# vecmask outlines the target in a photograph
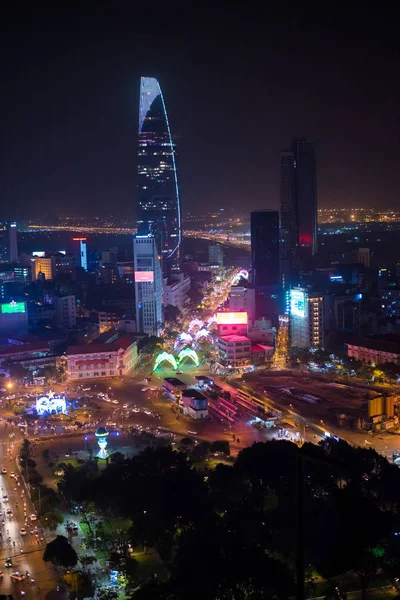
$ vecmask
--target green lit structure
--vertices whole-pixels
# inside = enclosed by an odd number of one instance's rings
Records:
[[[178,367],[178,365],[175,358],[172,354],[165,352],[161,352],[163,353],[158,354],[155,359],[153,370],[154,371],[159,367],[161,363],[165,362],[169,362],[172,367],[176,370]]]
[[[180,351],[178,355],[178,360],[179,364],[183,362],[186,358],[190,358],[195,364],[197,368],[198,367],[200,363],[197,353],[192,349],[188,347]]]

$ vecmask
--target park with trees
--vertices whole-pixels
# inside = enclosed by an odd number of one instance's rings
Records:
[[[372,449],[355,448],[330,438],[316,446],[306,443],[300,448],[287,440],[258,443],[241,451],[236,459],[219,464],[212,469],[206,459],[216,451],[229,455],[229,449],[204,443],[193,444],[186,438],[176,451],[169,446],[145,449],[133,458],[115,457],[102,470],[68,465],[59,484],[60,492],[82,508],[81,519],[88,519],[88,513],[95,513],[105,522],[119,518],[129,525],[108,557],[114,566],[123,572],[128,596],[138,600],[182,600],[188,598],[254,600],[267,598],[312,597],[323,594],[328,596],[339,585],[347,585],[365,592],[374,585],[391,585],[400,574],[400,470]],[[165,568],[163,576],[139,581],[134,552],[154,552],[159,556]]]

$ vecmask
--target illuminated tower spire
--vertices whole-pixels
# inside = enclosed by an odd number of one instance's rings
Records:
[[[175,154],[175,147],[172,140],[168,118],[163,95],[157,78],[142,77],[140,81],[140,98],[138,144],[138,188],[137,209],[138,235],[151,234],[155,237],[160,254],[164,260],[170,265],[177,260],[181,238],[181,222],[180,203]]]

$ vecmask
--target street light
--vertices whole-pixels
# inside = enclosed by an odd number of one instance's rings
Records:
[[[8,390],[12,389],[13,385],[13,384],[12,382],[8,382],[6,386]]]

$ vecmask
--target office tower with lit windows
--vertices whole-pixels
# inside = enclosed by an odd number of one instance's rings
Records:
[[[134,272],[135,292],[136,314],[136,326],[138,331],[152,335],[159,336],[163,326],[163,283],[161,266],[161,262],[159,258],[157,245],[154,236],[150,235],[137,235],[134,239]]]
[[[17,232],[17,226],[15,222],[10,222],[4,221],[0,223],[0,263],[17,263],[18,261]]]
[[[140,83],[139,129],[138,148],[138,186],[137,211],[138,235],[152,235],[156,241],[159,254],[162,260],[164,273],[168,273],[178,268],[179,250],[181,239],[181,221],[179,192],[174,144],[172,138],[164,98],[158,80],[154,78],[142,77]]]
[[[215,243],[217,244],[212,244],[208,247],[209,263],[209,264],[214,265],[218,265],[219,267],[223,267],[224,260],[223,247],[220,243]]]
[[[290,148],[281,153],[280,160],[280,209],[282,252],[281,256],[292,265],[299,259],[310,257],[317,252],[317,193],[315,147],[314,143],[308,141],[304,138],[293,139]]]

